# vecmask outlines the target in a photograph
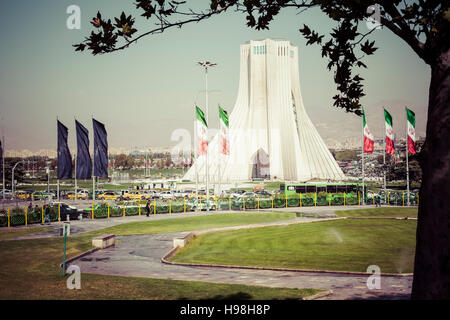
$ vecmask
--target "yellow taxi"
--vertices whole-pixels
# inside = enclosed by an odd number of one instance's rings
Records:
[[[16,191],[14,196],[18,199],[25,200],[30,198],[30,194],[28,192],[21,190],[17,190],[19,191]]]
[[[121,198],[121,195],[113,191],[107,191],[103,193],[98,195],[98,199],[101,200],[117,200]]]
[[[141,199],[145,200],[149,200],[154,198],[156,196],[156,192],[154,191],[147,190],[144,190],[140,191],[140,193],[142,197]]]
[[[201,199],[201,200],[205,199],[206,201],[206,191],[199,191],[198,193],[198,197],[197,194],[195,192],[191,193],[188,197],[189,199],[192,198],[197,198],[197,197]],[[209,194],[209,199],[215,200],[219,199],[212,193]]]
[[[145,194],[141,193],[137,191],[128,191],[123,194],[123,198],[127,200],[141,200],[145,199]]]
[[[85,200],[88,199],[88,195],[85,193],[78,193],[76,197],[77,199],[81,199]],[[67,196],[70,200],[74,200],[75,196],[75,193],[73,192],[69,192],[68,194],[67,192]]]

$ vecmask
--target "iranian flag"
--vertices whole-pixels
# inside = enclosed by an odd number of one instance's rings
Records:
[[[392,124],[393,124],[391,115],[385,108],[384,110],[385,119],[386,137],[386,153],[393,155],[395,153],[394,140],[394,134]]]
[[[363,111],[363,130],[364,140],[363,149],[365,153],[373,153],[374,147],[374,138],[371,132],[370,131],[368,126],[366,122],[364,108]]]
[[[407,108],[406,107],[407,117],[407,122],[408,148],[408,152],[412,154],[416,154],[416,149],[415,128],[415,113]]]
[[[227,112],[219,106],[220,129],[219,138],[220,136],[220,152],[225,155],[229,155],[230,153],[230,147],[229,143],[228,136],[229,121]]]
[[[196,122],[197,144],[197,151],[198,155],[205,155],[207,151],[208,144],[207,137],[207,124],[204,113],[200,108],[196,106]]]

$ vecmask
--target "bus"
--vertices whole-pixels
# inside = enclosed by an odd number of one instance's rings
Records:
[[[351,193],[362,192],[362,183],[280,183],[280,192],[283,194],[290,195],[302,193],[318,193],[322,192],[331,193],[342,193],[340,192]]]

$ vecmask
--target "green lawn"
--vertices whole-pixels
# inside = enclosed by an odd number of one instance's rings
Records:
[[[256,299],[260,300],[271,299],[296,299],[316,293],[320,290],[308,289],[268,288],[264,287],[240,285],[217,284],[198,282],[152,279],[142,278],[99,275],[82,273],[81,290],[67,290],[66,285],[66,278],[62,277],[59,265],[62,261],[63,240],[59,238],[12,241],[0,241],[0,299],[158,299]],[[207,216],[188,218],[173,219],[162,221],[132,223],[70,237],[67,246],[67,258],[73,257],[91,248],[92,237],[96,234],[113,232],[120,235],[132,234],[169,232],[189,228],[223,226],[249,222],[253,223],[288,218],[292,218],[293,214],[282,215],[276,214],[246,214]]]
[[[299,269],[355,271],[364,273],[369,265],[378,265],[383,273],[407,273],[412,272],[415,245],[416,221],[394,220],[339,220],[295,225],[210,233],[198,237],[172,259],[178,262],[249,266],[277,267]]]
[[[14,238],[21,236],[29,235],[47,231],[51,229],[52,228],[44,227],[37,227],[35,228],[0,228],[0,240],[6,240]]]
[[[388,207],[381,207],[377,208],[373,208],[352,210],[335,210],[335,214],[340,217],[407,217],[405,216],[412,217],[417,217],[418,213],[418,208]]]
[[[100,230],[88,233],[91,236],[102,234],[129,235],[166,233],[183,231],[187,231],[223,227],[251,224],[290,220],[295,218],[295,213],[281,212],[264,212],[259,213],[255,212],[249,212],[245,213],[237,213],[210,215],[192,217],[169,219],[141,222],[136,222],[128,223]]]

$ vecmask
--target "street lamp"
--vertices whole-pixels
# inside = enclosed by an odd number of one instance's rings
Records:
[[[206,121],[209,125],[208,110],[208,68],[212,68],[218,64],[207,61],[204,61],[206,62],[197,62],[197,64],[205,69],[205,82],[206,90],[205,88],[206,104]],[[208,149],[207,147],[206,154],[206,209],[208,213],[209,211],[209,174],[208,157],[209,159],[208,153]],[[206,129],[207,133],[206,136],[208,140],[208,125]]]
[[[16,194],[15,193],[14,186],[14,171],[17,165],[24,162],[24,160],[22,160],[18,162],[13,166],[12,171],[12,180],[11,182],[12,188],[11,192],[12,190],[12,195]]]

